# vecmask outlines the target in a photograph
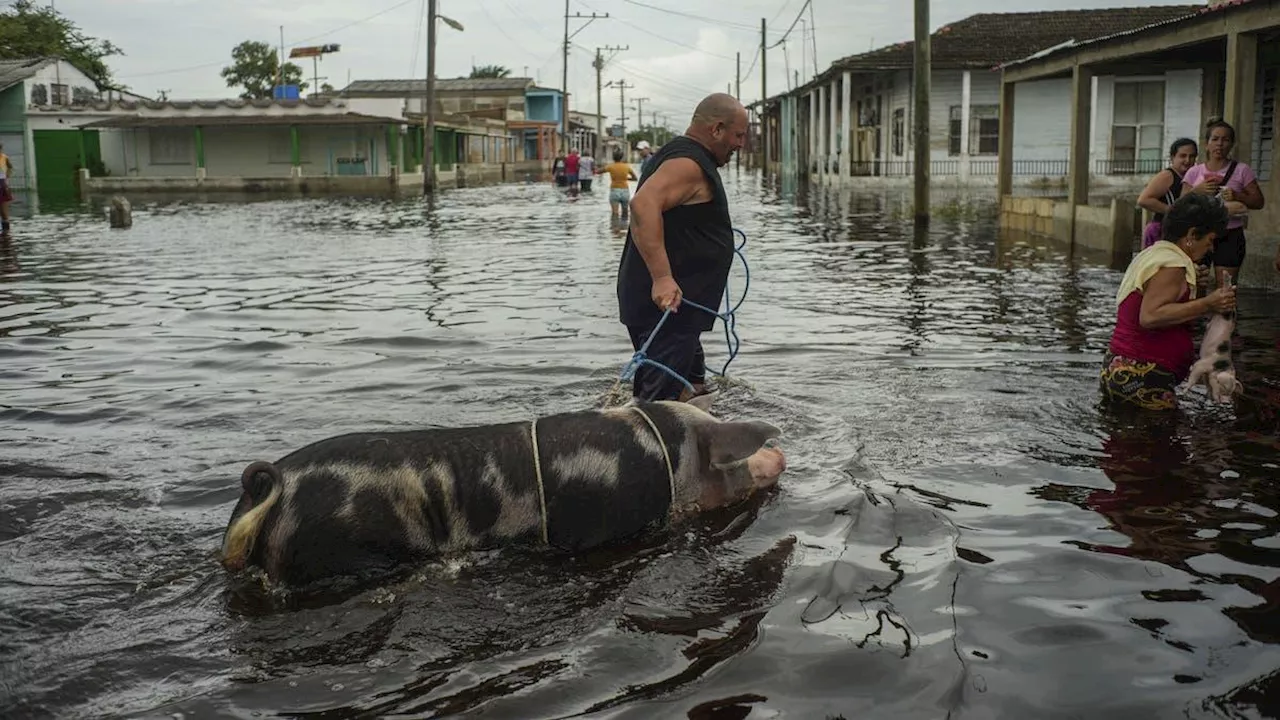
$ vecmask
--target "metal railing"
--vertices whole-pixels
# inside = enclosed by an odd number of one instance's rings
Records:
[[[1167,165],[1167,161],[1163,159],[1151,159],[1129,160],[1100,159],[1095,161],[1094,173],[1098,175],[1152,175],[1162,170]]]
[[[1126,176],[1155,174],[1166,166],[1166,161],[1157,159],[1131,160],[1095,160],[1092,169],[1094,175]],[[851,162],[849,172],[852,177],[904,177],[913,175],[914,165],[913,160],[870,160]],[[1012,175],[1020,177],[1067,177],[1070,162],[1066,159],[1050,160],[1015,160],[1012,164]],[[986,157],[969,159],[969,175],[973,177],[996,177],[999,171],[999,162],[997,158]],[[930,175],[936,177],[950,177],[961,175],[961,159],[930,160]],[[839,174],[839,161],[833,158],[825,162],[828,174]],[[811,172],[822,172],[824,161],[814,160],[811,164]]]
[[[909,176],[914,173],[914,162],[910,160],[872,160],[851,162],[850,174],[854,176],[878,176],[882,177]],[[1013,174],[1017,176],[1062,177],[1067,175],[1067,160],[1014,160],[1013,165]],[[957,176],[961,174],[961,159],[948,159],[946,160],[930,160],[930,175],[937,177]],[[999,167],[997,159],[970,159],[969,164],[969,175],[977,177],[997,175]],[[815,173],[821,167],[821,163],[814,163]]]

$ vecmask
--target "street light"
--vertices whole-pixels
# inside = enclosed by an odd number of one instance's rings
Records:
[[[434,155],[435,99],[435,54],[436,46],[435,19],[440,19],[457,31],[464,31],[463,24],[437,13],[437,0],[428,0],[428,19],[427,38],[428,50],[426,86],[426,118],[424,132],[424,195],[434,192],[436,184],[436,165]]]

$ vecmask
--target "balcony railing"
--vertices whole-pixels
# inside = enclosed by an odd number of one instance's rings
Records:
[[[1152,175],[1162,170],[1167,165],[1167,161],[1163,159],[1117,160],[1108,159],[1095,161],[1094,173],[1100,175]]]
[[[914,162],[910,160],[885,160],[881,161],[856,161],[851,164],[851,176],[879,176],[883,177],[910,176],[914,171]],[[1061,177],[1067,175],[1067,160],[1014,160],[1013,165],[1013,175],[1018,176]],[[956,176],[960,174],[962,160],[956,159],[932,160],[930,164],[930,175],[936,177]],[[998,172],[998,161],[994,159],[970,159],[969,164],[969,175],[974,176],[995,176]]]
[[[1095,160],[1092,174],[1115,176],[1151,175],[1166,167],[1165,160]],[[910,160],[872,160],[851,162],[850,172],[851,176],[874,177],[892,177],[909,176],[913,174],[914,162]],[[1069,161],[1065,159],[1055,160],[1014,160],[1012,170],[1013,176],[1059,178],[1068,176]],[[969,175],[973,177],[995,177],[999,171],[999,161],[995,158],[985,157],[969,159]],[[934,177],[947,177],[960,175],[962,159],[930,160],[930,175]],[[838,162],[832,159],[829,163],[831,174],[838,172]],[[822,162],[815,161],[812,166],[812,172],[820,172]]]

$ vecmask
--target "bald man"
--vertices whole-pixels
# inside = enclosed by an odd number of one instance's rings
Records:
[[[631,220],[618,271],[617,292],[621,322],[627,326],[634,349],[640,349],[668,307],[673,312],[651,343],[646,355],[677,373],[701,392],[706,377],[700,335],[714,327],[716,317],[690,306],[680,306],[684,297],[714,310],[720,307],[733,257],[734,240],[727,199],[718,171],[746,141],[748,122],[746,109],[731,95],[719,93],[708,96],[699,104],[685,133],[668,141],[651,157],[652,168],[642,176],[631,204]],[[634,375],[633,396],[639,400],[686,400],[691,396],[684,384],[659,369],[644,364]]]

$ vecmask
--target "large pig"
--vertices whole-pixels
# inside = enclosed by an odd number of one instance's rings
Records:
[[[1200,358],[1192,366],[1190,373],[1183,385],[1184,390],[1203,381],[1214,400],[1221,403],[1229,402],[1234,395],[1242,391],[1242,384],[1237,380],[1231,355],[1231,338],[1234,328],[1235,312],[1228,312],[1214,315],[1206,328],[1200,349]]]
[[[350,434],[319,441],[274,462],[252,462],[242,473],[243,492],[224,534],[221,561],[229,571],[257,565],[273,580],[295,587],[337,576],[390,569],[402,563],[451,552],[525,541],[576,551],[631,536],[694,512],[732,504],[775,484],[786,465],[782,451],[764,445],[781,431],[764,421],[724,422],[710,416],[711,394],[683,403],[666,401],[549,416],[537,420],[468,428]]]

